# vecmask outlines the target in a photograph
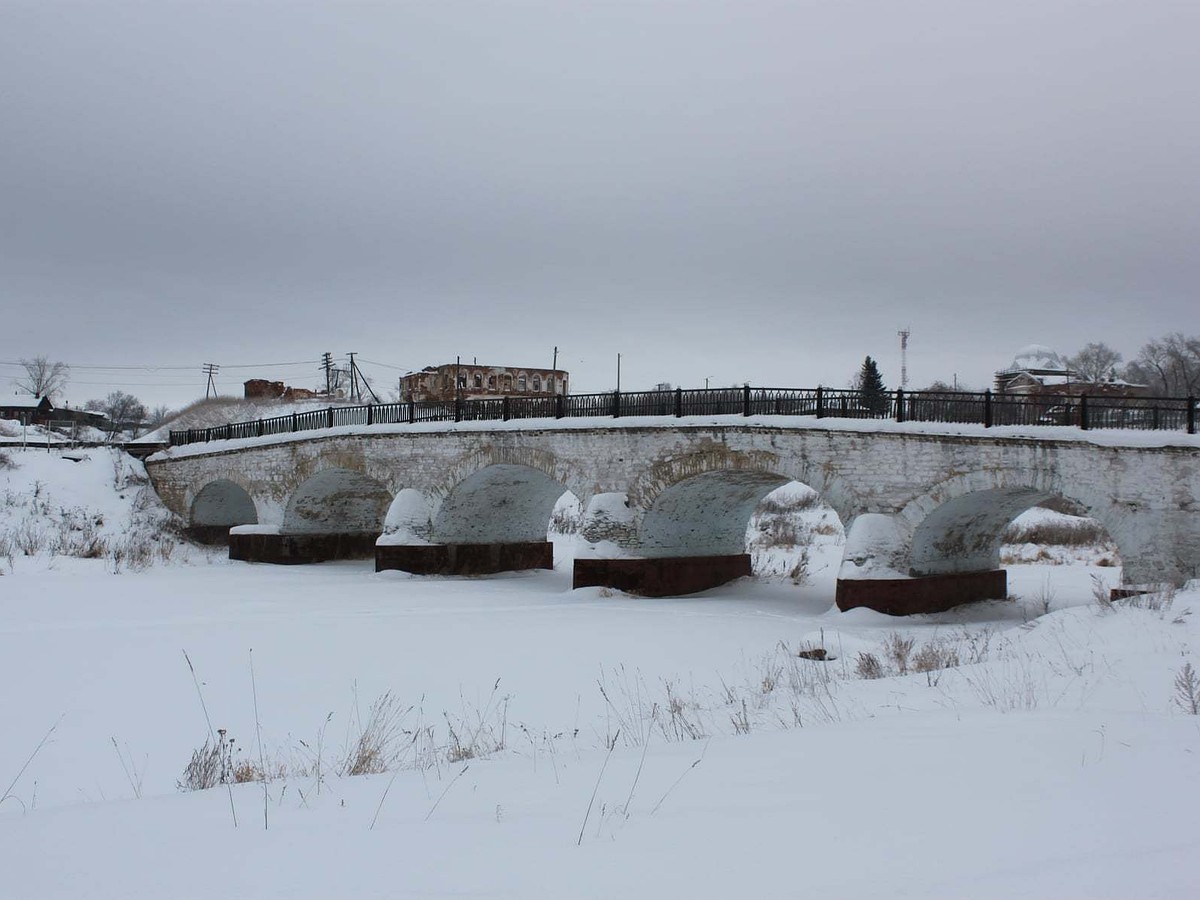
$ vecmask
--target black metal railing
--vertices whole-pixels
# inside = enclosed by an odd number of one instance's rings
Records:
[[[974,424],[993,426],[1075,426],[1084,430],[1102,428],[1196,432],[1197,398],[1116,397],[1099,394],[1025,396],[982,392],[892,392],[873,396],[857,390],[765,388],[738,388],[599,393],[537,397],[506,397],[427,402],[405,402],[319,409],[252,421],[169,432],[171,446],[341,427],[452,421],[498,421],[579,417],[677,417],[723,415],[771,415]]]

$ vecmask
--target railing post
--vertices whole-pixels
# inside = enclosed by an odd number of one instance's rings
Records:
[[[1080,395],[1080,424],[1081,430],[1088,430],[1089,426],[1088,407],[1088,397],[1086,393]]]
[[[895,415],[896,421],[901,423],[905,421],[904,406],[905,397],[903,388],[898,388],[896,392],[896,410]]]
[[[675,389],[675,397],[674,401],[675,413],[675,417],[682,417],[683,413],[683,392],[681,387]]]
[[[407,404],[407,417],[409,425],[415,423],[415,402],[411,397]]]
[[[619,418],[621,414],[620,391],[616,389],[613,394],[613,418]]]
[[[257,436],[262,437],[264,433],[264,420],[260,418],[257,422]]]
[[[293,413],[292,416],[291,428],[292,432],[298,431],[298,418],[296,413]]]
[[[824,418],[824,404],[823,387],[818,386],[816,390],[816,418]]]
[[[1186,418],[1187,424],[1187,434],[1196,434],[1196,410],[1197,400],[1195,396],[1189,396],[1187,399],[1187,414]]]
[[[502,420],[507,422],[510,418],[510,397],[506,395],[502,397]]]
[[[334,428],[334,408],[330,406],[327,410],[327,428]]]
[[[993,397],[991,389],[987,389],[984,393],[984,427],[990,428],[993,424]]]
[[[368,404],[367,409],[367,425],[370,426],[374,424],[374,418],[373,414],[374,404]]]
[[[751,415],[751,389],[748,383],[743,386],[743,416],[747,417]]]
[[[462,421],[462,403],[460,395],[456,393],[454,401],[454,421],[458,422]]]
[[[561,419],[565,417],[565,394],[557,394],[555,397],[555,419]]]

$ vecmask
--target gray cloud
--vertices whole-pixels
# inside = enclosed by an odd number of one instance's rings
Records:
[[[626,353],[627,382],[843,383],[868,351],[898,380],[897,326],[911,323],[913,380],[959,375],[979,385],[1021,345],[1036,340],[1070,352],[1089,340],[1107,340],[1132,353],[1147,337],[1191,326],[1198,280],[1200,109],[1200,7],[1173,3],[760,3],[651,1],[599,4],[438,1],[388,4],[8,3],[0,7],[0,292],[6,312],[0,359],[41,351],[76,362],[312,359],[328,348],[413,367],[461,354],[502,362],[544,358],[558,344],[580,390],[611,388],[614,353]],[[142,393],[182,401],[189,393],[147,387]]]

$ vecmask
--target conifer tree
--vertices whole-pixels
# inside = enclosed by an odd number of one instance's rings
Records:
[[[856,379],[862,405],[874,415],[880,415],[886,413],[889,400],[886,388],[876,362],[869,354],[865,359]]]

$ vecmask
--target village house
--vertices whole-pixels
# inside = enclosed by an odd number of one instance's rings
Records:
[[[466,399],[512,396],[545,397],[569,394],[569,373],[563,370],[521,367],[503,367],[461,363],[450,363],[427,368],[407,374],[400,379],[401,401],[452,401],[457,396]]]
[[[49,397],[15,397],[10,400],[0,401],[0,420],[15,420],[24,425],[35,425],[46,424],[53,418],[54,408]]]
[[[1010,366],[995,373],[994,389],[997,394],[1033,397],[1071,397],[1083,395],[1136,398],[1146,396],[1148,391],[1146,386],[1133,384],[1117,378],[1094,382],[1071,370],[1065,358],[1050,348],[1036,344],[1025,347],[1017,353]]]

